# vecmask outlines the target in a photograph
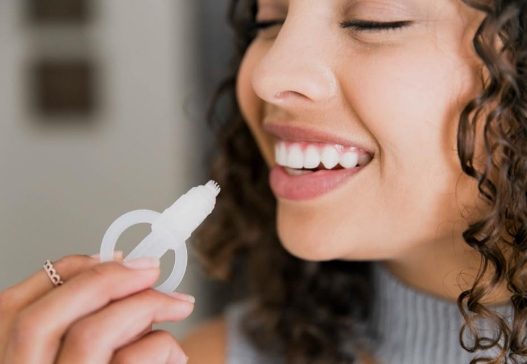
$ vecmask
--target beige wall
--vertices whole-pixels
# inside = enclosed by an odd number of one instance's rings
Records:
[[[193,185],[205,182],[201,163],[200,127],[184,113],[185,103],[199,96],[192,70],[194,46],[189,28],[193,10],[191,1],[153,0],[124,0],[96,1],[98,15],[93,25],[81,32],[66,28],[56,28],[34,31],[22,23],[21,0],[6,0],[0,2],[0,288],[13,284],[40,268],[46,258],[56,259],[64,255],[79,253],[97,253],[103,233],[110,223],[122,213],[139,208],[162,210]],[[83,54],[88,51],[101,65],[103,108],[94,128],[35,128],[26,106],[25,65],[33,56],[47,52],[51,54]],[[205,306],[206,302],[200,302],[201,293],[198,279],[191,260],[191,270],[178,290],[198,295],[197,309],[188,321],[170,327],[177,336],[201,319],[198,306]],[[145,229],[136,229],[128,235],[133,240],[145,233]]]

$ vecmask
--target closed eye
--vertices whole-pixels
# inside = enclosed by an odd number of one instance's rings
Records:
[[[345,29],[352,29],[358,31],[370,32],[381,31],[392,31],[399,30],[412,24],[412,21],[405,21],[383,22],[379,22],[364,20],[353,20],[351,21],[347,21],[340,23],[340,26]]]
[[[352,29],[358,31],[368,32],[383,31],[391,31],[400,30],[411,25],[414,22],[410,21],[379,22],[374,21],[364,20],[353,20],[351,21],[345,21],[340,23],[341,28],[348,29]],[[270,20],[268,21],[258,21],[252,22],[249,26],[250,30],[256,32],[270,28],[274,26],[281,25],[285,22],[282,20]]]
[[[256,21],[250,24],[250,26],[249,26],[251,30],[256,31],[262,30],[278,25],[282,25],[284,21],[282,20],[271,20],[267,21]]]

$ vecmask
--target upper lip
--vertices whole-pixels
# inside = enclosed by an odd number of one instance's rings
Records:
[[[355,147],[373,155],[373,153],[368,149],[364,147],[359,143],[348,138],[333,134],[322,130],[318,130],[310,127],[288,124],[272,122],[263,122],[263,129],[270,134],[285,141],[296,142],[305,142],[322,143],[337,144],[349,147]]]

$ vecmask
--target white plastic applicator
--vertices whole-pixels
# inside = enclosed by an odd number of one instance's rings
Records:
[[[157,289],[164,292],[170,292],[175,291],[184,276],[187,265],[187,249],[185,243],[192,233],[214,209],[216,198],[220,191],[220,186],[212,180],[204,185],[194,187],[177,199],[175,203],[161,213],[150,210],[137,210],[129,212],[116,219],[110,226],[104,234],[100,250],[100,258],[102,262],[113,260],[114,251],[117,241],[122,233],[131,226],[142,223],[150,223],[152,231],[123,259],[127,261],[141,257],[155,257],[160,258],[169,250],[173,250],[175,254],[175,260],[173,269],[170,275]]]

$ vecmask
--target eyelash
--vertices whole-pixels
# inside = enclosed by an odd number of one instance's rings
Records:
[[[399,30],[410,25],[413,21],[405,21],[383,22],[379,22],[364,20],[356,20],[352,21],[347,21],[340,23],[340,26],[345,29],[355,29],[359,31],[364,31],[368,32],[375,31],[394,31]]]
[[[362,20],[355,20],[353,21],[347,21],[340,23],[341,28],[346,29],[354,29],[358,31],[372,32],[377,31],[393,31],[400,30],[405,27],[406,27],[412,23],[411,21],[380,22]],[[250,28],[255,31],[263,30],[284,23],[280,20],[274,20],[272,21],[256,21],[251,24]]]

